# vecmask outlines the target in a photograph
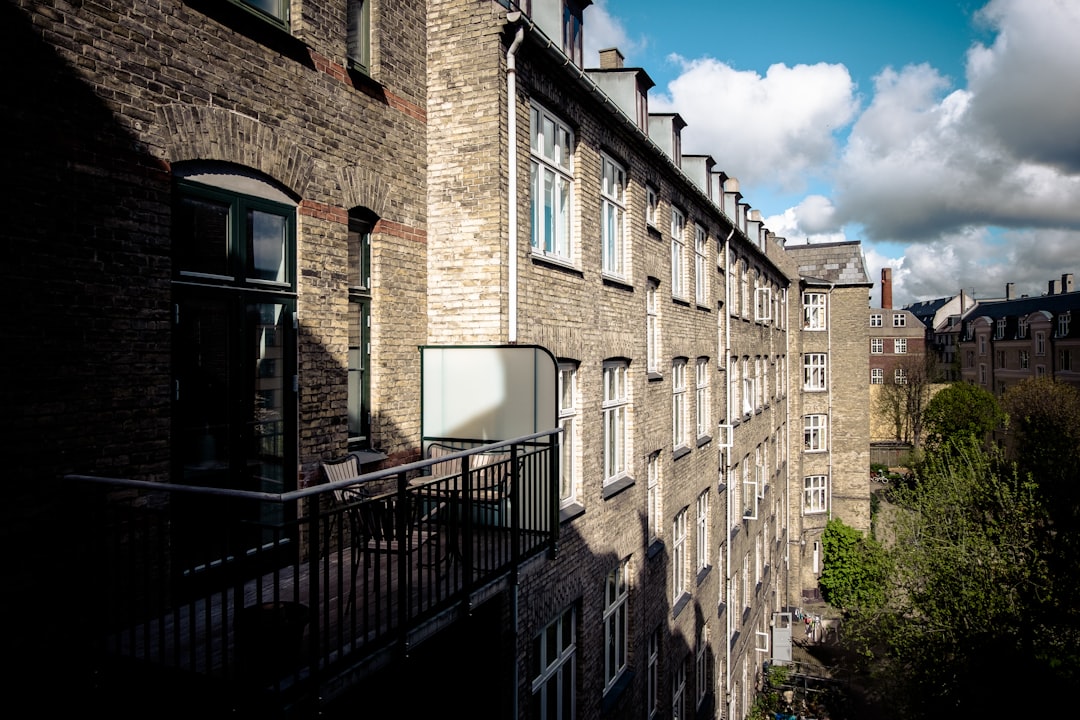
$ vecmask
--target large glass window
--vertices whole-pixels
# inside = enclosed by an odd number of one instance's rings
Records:
[[[827,509],[827,476],[821,475],[813,475],[804,478],[804,514],[825,512]]]
[[[556,720],[571,720],[576,717],[575,675],[576,671],[576,610],[570,607],[533,639],[530,659],[532,672],[532,717]]]
[[[697,304],[703,306],[707,304],[709,296],[708,269],[707,258],[708,242],[706,230],[700,225],[695,224],[695,265],[694,269],[695,281],[695,296]]]
[[[804,329],[809,330],[823,330],[827,328],[826,307],[826,293],[807,292],[803,294],[803,321]]]
[[[627,474],[627,457],[629,393],[628,388],[628,364],[619,360],[605,363],[603,370],[604,395],[603,400],[605,482],[611,481]]]
[[[628,617],[628,600],[629,596],[628,579],[629,562],[624,560],[608,574],[605,585],[605,601],[603,614],[605,641],[605,692],[611,688],[626,669],[627,665]]]
[[[907,338],[894,338],[894,354],[906,354],[907,350]]]
[[[530,140],[531,144],[531,243],[535,251],[568,262],[573,262],[572,216],[573,154],[574,135],[568,126],[543,108],[534,104],[531,108]]]
[[[661,370],[659,364],[661,341],[661,331],[658,298],[658,281],[651,277],[648,282],[646,294],[647,316],[647,371],[651,373],[657,373]]]
[[[650,543],[659,539],[660,529],[660,520],[662,516],[662,494],[660,452],[655,452],[650,455],[648,462],[647,497],[648,530]]]
[[[695,404],[697,425],[697,437],[701,438],[707,436],[711,429],[711,404],[709,388],[709,367],[707,358],[698,358],[696,365],[696,400]]]
[[[370,74],[370,35],[370,12],[371,0],[348,0],[347,55],[350,65],[366,74]]]
[[[673,447],[678,448],[687,445],[686,432],[687,415],[686,396],[686,359],[676,359],[672,366],[672,411]]]
[[[870,340],[871,346],[870,350],[872,354],[883,354],[884,340],[883,338],[871,338]]]
[[[349,290],[350,311],[349,316],[348,397],[348,428],[350,448],[370,448],[370,366],[371,349],[370,332],[371,313],[370,242],[371,218],[362,213],[350,213],[348,234]]]
[[[686,538],[687,532],[687,509],[683,508],[675,516],[672,527],[673,539],[671,560],[672,564],[672,591],[673,603],[678,601],[686,590],[687,558]]]
[[[686,298],[685,243],[685,217],[681,211],[676,208],[671,207],[671,262],[672,284],[672,296],[676,298]]]
[[[626,177],[624,168],[606,155],[602,155],[601,202],[602,234],[602,250],[603,272],[622,278],[626,276],[625,197]]]
[[[827,449],[826,435],[827,425],[827,415],[819,414],[812,414],[804,416],[804,450],[808,452],[823,451]]]
[[[826,355],[823,353],[809,353],[804,355],[804,390],[809,391],[822,391],[826,389]]]
[[[577,501],[579,488],[577,450],[579,442],[578,436],[579,430],[578,413],[577,364],[564,362],[559,364],[559,424],[563,431],[560,437],[560,505],[566,506]]]
[[[709,493],[707,489],[698,496],[696,504],[697,515],[696,520],[696,565],[699,572],[708,567],[710,562],[709,541],[709,528],[710,524],[709,509]]]

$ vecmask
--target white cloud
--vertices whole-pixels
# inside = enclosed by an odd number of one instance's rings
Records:
[[[650,95],[650,111],[678,112],[688,124],[683,133],[683,151],[713,156],[719,167],[748,186],[769,183],[786,190],[801,189],[831,161],[836,151],[835,133],[849,123],[857,110],[853,82],[845,66],[825,64],[788,66],[777,64],[770,67],[764,77],[755,72],[737,70],[713,58],[688,59],[672,56],[682,67],[681,75],[669,84],[665,91]]]
[[[645,46],[645,40],[631,38],[620,20],[608,11],[606,0],[598,0],[585,10],[584,21],[588,31],[584,34],[583,47],[585,66],[591,68],[599,67],[599,52],[604,49],[618,48],[625,58],[629,58]]]

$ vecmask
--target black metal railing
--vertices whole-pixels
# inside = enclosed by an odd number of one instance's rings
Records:
[[[558,471],[557,430],[457,451],[435,458],[283,494],[251,492],[74,475],[66,477],[73,579],[92,591],[72,635],[102,665],[137,666],[212,682],[234,704],[269,699],[283,706],[329,696],[328,683],[341,689],[374,654],[405,646],[424,624],[469,601],[473,593],[506,576],[531,557],[556,549],[558,526]]]

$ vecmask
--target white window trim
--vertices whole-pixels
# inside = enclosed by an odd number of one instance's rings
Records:
[[[580,480],[578,451],[580,447],[580,436],[581,428],[578,413],[579,398],[577,383],[578,364],[565,362],[558,365],[559,404],[559,425],[563,430],[559,443],[570,443],[569,450],[562,453],[560,458],[562,478],[568,480],[568,488],[560,483],[560,507],[565,507],[580,501]],[[572,406],[566,407],[565,402],[568,398]],[[569,380],[571,387],[567,389],[565,383]],[[570,468],[566,467],[569,462]]]
[[[687,508],[683,508],[675,516],[672,523],[672,593],[673,605],[687,592],[687,559],[686,555],[687,515]]]
[[[624,279],[629,276],[626,234],[627,230],[625,192],[626,194],[626,172],[622,164],[617,162],[606,154],[601,152],[601,200],[602,270],[604,274],[620,279]]]
[[[538,103],[533,102],[531,109],[530,145],[531,153],[531,245],[534,253],[565,264],[574,264],[576,249],[573,235],[574,217],[574,165],[573,161],[575,137],[573,132],[566,123]],[[544,225],[543,198],[536,202],[544,184],[543,180],[549,173],[553,180],[553,194],[552,217],[556,224],[551,233],[551,246],[547,242],[548,228]],[[546,154],[547,141],[543,130],[549,125],[556,136],[551,143],[552,157]],[[564,199],[560,190],[565,186],[565,207],[557,201]],[[564,139],[567,144],[565,148],[560,144]]]
[[[548,696],[543,690],[551,680],[555,680],[558,696],[568,687],[572,695],[567,704],[561,697],[555,698],[559,708],[569,705],[571,718],[576,716],[576,701],[575,688],[576,684],[573,680],[573,676],[576,672],[576,608],[570,607],[538,634],[540,657],[541,661],[548,656],[547,641],[553,637],[560,642],[565,637],[569,637],[569,643],[564,647],[558,647],[559,652],[549,665],[541,669],[540,674],[532,680],[531,689],[533,694],[538,696],[542,717],[548,717],[549,713],[546,707]],[[571,682],[560,682],[555,676],[568,670],[571,675]],[[561,627],[565,622],[570,622],[570,633],[561,632]],[[555,632],[547,632],[552,625],[556,626]]]
[[[687,363],[685,359],[676,359],[672,364],[672,416],[673,448],[680,448],[688,445],[687,426],[688,409],[687,404],[686,367]]]
[[[709,533],[709,491],[707,490],[699,495],[697,499],[696,554],[696,565],[699,572],[709,567],[710,562]]]
[[[629,425],[630,419],[629,376],[628,363],[621,361],[607,361],[603,365],[604,385],[603,411],[604,421],[604,471],[606,484],[628,475],[627,460],[629,453]]]
[[[804,379],[803,390],[812,392],[823,391],[827,389],[827,357],[825,353],[806,353],[803,359]]]
[[[711,423],[710,375],[708,359],[698,358],[696,365],[696,399],[695,406],[697,425],[697,437],[702,438],[709,434]]]
[[[699,306],[707,306],[709,298],[709,278],[707,258],[708,248],[708,236],[704,227],[695,223],[695,243],[694,247],[695,259],[695,300]]]
[[[686,275],[685,216],[679,209],[671,207],[671,262],[672,294],[674,298],[685,300],[687,298],[686,285],[687,280]]]
[[[828,477],[824,475],[812,475],[804,477],[804,490],[803,513],[805,515],[824,513],[828,511]]]
[[[605,580],[605,603],[603,612],[604,634],[605,693],[609,691],[626,670],[628,665],[629,614],[628,610],[629,588],[629,562],[623,559],[615,569],[610,572]],[[615,655],[614,667],[609,653],[613,647]]]

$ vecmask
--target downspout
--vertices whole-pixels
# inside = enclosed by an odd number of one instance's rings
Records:
[[[524,27],[519,26],[507,51],[506,60],[507,88],[507,132],[508,146],[507,151],[508,173],[508,237],[507,241],[508,257],[508,319],[507,340],[511,345],[517,342],[518,284],[517,251],[518,220],[517,213],[517,132],[516,109],[516,53],[524,37]],[[520,11],[507,12],[507,23],[516,24],[521,18]]]
[[[833,462],[834,458],[833,445],[831,444],[832,426],[834,418],[833,409],[833,375],[831,366],[833,361],[832,346],[832,303],[835,283],[830,283],[829,290],[826,329],[827,327],[827,356],[829,363],[827,379],[828,397],[828,425],[829,439],[828,467],[829,487],[828,520],[833,518],[833,496],[834,466]],[[824,556],[822,547],[822,562]]]
[[[729,432],[731,432],[732,402],[730,367],[731,344],[730,340],[731,320],[730,306],[731,300],[731,263],[730,242],[735,230],[734,223],[724,242],[725,264],[725,288],[726,302],[722,312],[726,314],[724,346],[725,379],[727,384],[725,395],[725,417],[729,424]],[[724,576],[721,581],[726,585],[731,575],[731,551],[730,542],[732,530],[732,516],[730,483],[731,452],[734,447],[733,438],[728,437],[731,446],[724,457],[724,476],[729,483],[725,533],[729,546],[725,558]],[[725,717],[731,717],[731,653],[732,613],[733,605],[732,598],[728,596],[728,611],[726,612],[725,657],[726,676],[724,680],[724,689],[726,704]]]

